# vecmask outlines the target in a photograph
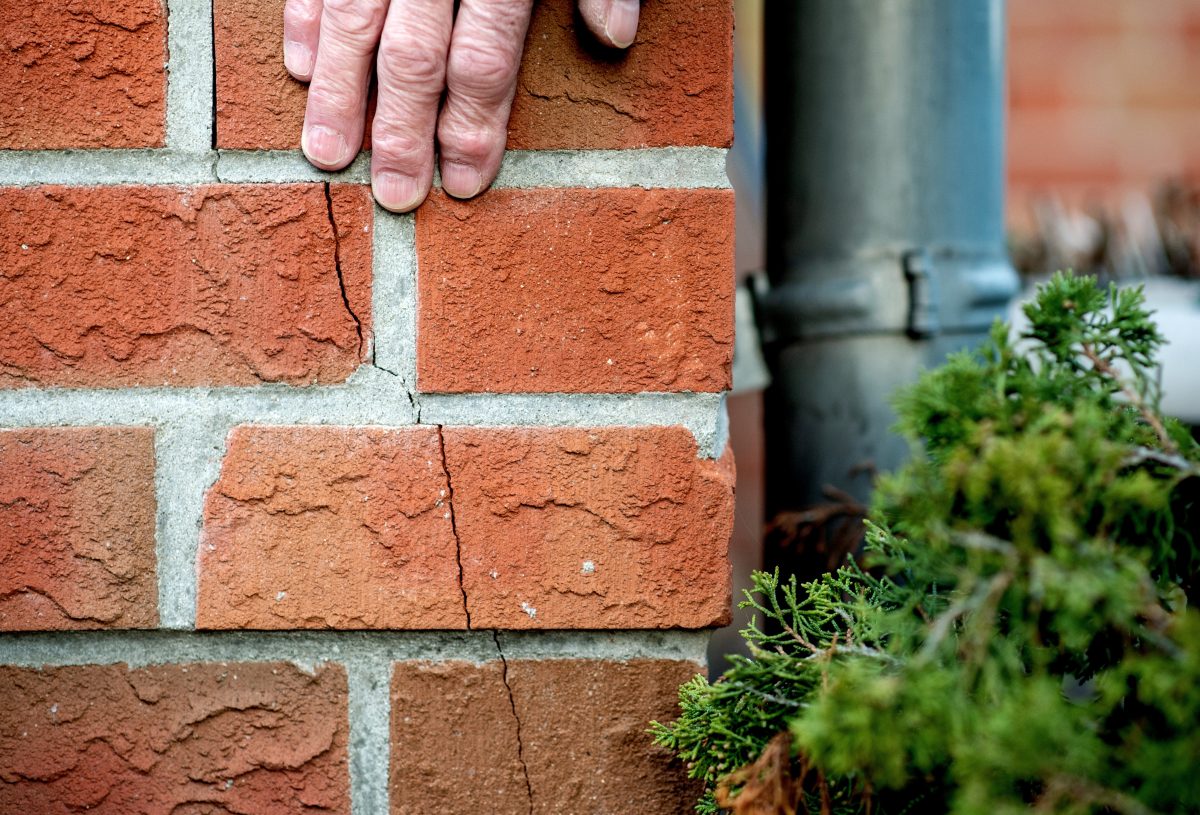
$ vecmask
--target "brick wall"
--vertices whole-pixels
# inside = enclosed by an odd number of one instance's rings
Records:
[[[1113,201],[1129,190],[1145,193],[1166,179],[1200,174],[1200,0],[1009,0],[1009,155],[1010,212],[1019,216],[1032,197],[1051,192],[1076,205],[1090,198]]]
[[[731,130],[731,9],[728,3],[661,0],[645,4],[639,41],[625,58],[606,54],[578,34],[568,0],[541,1],[529,36],[506,157],[494,190],[467,204],[435,193],[414,215],[396,216],[372,206],[365,157],[337,175],[314,171],[296,150],[305,89],[286,77],[279,57],[282,0],[81,0],[67,4],[2,4],[0,30],[9,55],[0,68],[0,556],[0,813],[404,812],[688,813],[694,790],[645,736],[647,720],[673,716],[675,687],[702,667],[707,630],[728,620],[733,477],[722,407],[732,350],[732,198],[723,171]]]

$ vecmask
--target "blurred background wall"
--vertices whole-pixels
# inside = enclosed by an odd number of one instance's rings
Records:
[[[1009,0],[1008,78],[1008,212],[1014,226],[1026,225],[1032,204],[1048,194],[1077,207],[1095,201],[1116,205],[1125,194],[1147,194],[1170,178],[1200,177],[1200,3],[1196,0]]]

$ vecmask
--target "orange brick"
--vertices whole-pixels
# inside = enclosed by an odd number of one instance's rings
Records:
[[[312,383],[342,381],[361,364],[370,325],[371,202],[366,187],[334,185],[330,190],[340,241],[335,240],[322,184],[191,187],[0,188],[0,207],[5,213],[5,230],[0,249],[0,326],[0,387],[47,386],[249,385],[264,382]],[[342,284],[354,313],[344,305]]]
[[[157,593],[155,577],[155,505],[153,431],[148,428],[34,428],[0,432],[0,631],[154,627],[157,621]]]
[[[731,590],[727,548],[732,529],[734,477],[730,452],[719,461],[699,459],[691,433],[680,427],[605,428],[483,428],[451,427],[444,429],[446,456],[452,479],[463,576],[473,627],[508,629],[703,628],[728,622]]]
[[[84,811],[98,815],[179,815],[183,813],[249,812],[272,815],[305,811],[349,814],[346,678],[343,668],[327,664],[308,673],[288,663],[160,665],[136,670],[121,665],[29,669],[0,667],[0,812],[42,815]]]
[[[448,490],[437,427],[395,429],[312,427],[240,427],[231,432],[221,476],[207,497],[199,563],[198,628],[465,628],[466,620],[460,586]]]
[[[554,189],[499,189],[466,203],[435,193],[415,216],[419,271],[418,387],[426,392],[572,392],[719,391],[729,388],[733,340],[733,196],[730,190]]]
[[[646,731],[649,720],[674,720],[678,686],[703,670],[693,662],[669,660],[510,660],[506,663],[396,663],[392,683],[391,812],[395,815],[415,813],[453,815],[478,809],[480,790],[487,790],[488,811],[503,815],[575,813],[692,813],[700,793],[699,785],[686,779],[684,767],[652,743]]]
[[[638,40],[627,54],[603,49],[587,31],[576,31],[575,0],[545,0],[536,4],[516,93],[510,125],[509,147],[514,149],[619,148],[678,145],[728,145],[732,138],[732,4],[726,0],[656,0],[643,6]],[[217,73],[217,144],[221,148],[297,149],[307,96],[305,86],[289,78],[282,64],[282,0],[215,0],[214,26]]]
[[[0,41],[6,56],[0,62],[0,149],[102,148],[155,147],[163,145],[165,129],[165,100],[166,24],[164,4],[159,0],[74,0],[70,2],[0,2]]]

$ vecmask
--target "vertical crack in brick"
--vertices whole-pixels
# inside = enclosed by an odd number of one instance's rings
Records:
[[[218,146],[218,92],[217,38],[216,11],[210,6],[210,47],[211,83],[211,116],[210,135],[211,149],[215,152]],[[213,171],[216,175],[216,164],[214,160]],[[173,81],[169,76],[167,81]]]
[[[500,643],[499,630],[492,629],[492,634],[502,665],[502,680],[506,690],[515,725],[518,759],[521,765],[527,792],[529,814],[533,815],[534,809],[532,786],[527,764],[524,757],[524,751],[521,721],[517,712],[514,695],[508,677],[508,664]]]
[[[471,620],[463,576],[463,568],[461,554],[461,542],[457,531],[454,504],[454,493],[450,469],[448,466],[442,425],[436,425],[442,466],[446,476],[447,486],[447,504],[449,511],[452,532],[455,542],[456,549],[455,553],[458,570],[458,581],[463,603],[463,607],[466,618],[467,629],[471,630]]]
[[[327,207],[327,216],[332,231],[334,243],[334,258],[335,270],[341,296],[345,309],[355,323],[358,340],[358,352],[361,359],[364,339],[361,321],[351,306],[346,290],[341,262],[340,247],[340,238],[335,219],[330,183],[325,181],[323,185],[325,199]]]

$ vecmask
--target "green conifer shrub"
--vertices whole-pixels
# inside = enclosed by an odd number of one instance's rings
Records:
[[[1093,279],[1059,274],[1026,309],[1030,328],[1015,343],[999,324],[985,350],[957,355],[898,396],[899,429],[916,445],[912,462],[878,483],[864,558],[806,585],[759,572],[743,606],[754,607],[757,619],[743,632],[753,651],[711,684],[700,676],[680,688],[681,717],[673,724],[652,724],[655,740],[674,751],[707,787],[697,811],[763,815],[800,812],[1001,815],[1008,813],[1200,813],[1200,615],[1194,606],[1200,560],[1200,448],[1183,426],[1159,415],[1153,358],[1162,342],[1138,290],[1100,289]]]

